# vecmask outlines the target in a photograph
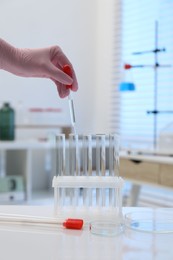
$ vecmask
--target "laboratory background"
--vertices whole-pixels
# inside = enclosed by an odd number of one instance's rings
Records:
[[[21,0],[0,0],[0,37],[19,48],[39,48],[54,45],[59,45],[72,62],[78,79],[79,89],[76,93],[72,93],[75,111],[77,134],[101,134],[118,133],[120,141],[120,175],[125,181],[123,192],[123,206],[173,207],[173,183],[173,105],[172,101],[173,93],[173,2],[169,0],[162,1],[158,0],[89,0],[85,1],[75,0],[51,0],[47,1]],[[68,135],[73,131],[71,123],[68,98],[60,99],[53,83],[49,79],[26,78],[19,77],[0,70],[0,110],[7,102],[13,112],[15,120],[13,140],[0,140],[0,204],[13,204],[43,205],[53,204],[53,197],[52,180],[56,170],[55,145],[55,134],[64,133],[68,139]]]

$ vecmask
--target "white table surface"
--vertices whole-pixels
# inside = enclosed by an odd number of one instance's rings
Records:
[[[137,232],[127,229],[120,235],[112,237],[104,237],[92,234],[86,226],[82,231],[74,230],[68,230],[63,228],[30,226],[24,225],[0,224],[0,260],[64,260],[68,259],[73,260],[84,260],[82,259],[91,260],[91,259],[98,260],[144,260],[169,260],[173,260],[173,234],[150,234]],[[42,216],[53,216],[53,209],[49,206],[0,206],[0,213],[7,213]],[[135,210],[139,210],[139,208],[124,208],[122,212],[130,212]]]

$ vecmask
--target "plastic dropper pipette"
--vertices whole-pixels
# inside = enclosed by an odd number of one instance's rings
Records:
[[[42,225],[52,224],[64,227],[64,228],[69,229],[81,230],[83,226],[83,220],[81,219],[77,219],[69,218],[63,221],[62,219],[54,218],[43,217],[31,216],[24,215],[10,214],[0,214],[0,223],[6,223],[19,224]]]
[[[73,99],[71,95],[71,93],[69,93],[68,98],[69,108],[70,112],[71,124],[73,128],[74,134],[76,134],[76,129],[75,125],[76,121],[75,116],[74,106]],[[67,64],[68,65],[64,65],[63,70],[67,75],[72,76],[71,67]],[[68,89],[72,89],[72,85],[66,85],[67,90]]]

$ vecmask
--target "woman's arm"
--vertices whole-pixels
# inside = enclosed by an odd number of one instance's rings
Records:
[[[44,48],[36,49],[20,49],[13,46],[8,43],[2,39],[0,39],[0,68],[14,74],[18,76],[27,77],[31,77],[48,78],[54,81],[55,83],[60,97],[63,98],[69,95],[69,89],[66,88],[66,85],[72,85],[72,90],[77,92],[78,86],[76,77],[75,72],[72,65],[59,46],[53,46]],[[70,65],[72,76],[70,77],[63,72],[63,68],[66,64]]]

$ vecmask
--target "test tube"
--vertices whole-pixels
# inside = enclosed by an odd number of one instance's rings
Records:
[[[96,175],[99,176],[105,176],[106,170],[106,154],[105,135],[101,134],[103,135],[96,135]],[[99,187],[96,191],[96,202],[97,206],[101,206],[101,203],[104,207],[105,203],[105,190],[101,190]]]
[[[56,136],[56,176],[63,176],[65,173],[65,136],[64,134],[60,134]]]
[[[88,145],[89,143],[88,150],[88,175],[91,176],[93,175],[92,166],[92,144],[93,140],[92,139],[92,135],[88,135]],[[92,190],[91,187],[88,191],[89,195],[88,194],[89,202],[89,206],[93,205],[92,204]]]
[[[109,137],[109,175],[111,176],[115,176],[119,177],[119,136],[116,134],[110,134]],[[115,189],[110,189],[109,192],[109,204],[112,206],[114,206],[119,195],[118,194],[118,190],[116,190],[117,191],[115,195],[115,190]]]
[[[92,175],[92,139],[91,135],[83,135],[82,155],[83,159],[83,174],[84,176],[88,176]],[[86,207],[87,206],[91,205],[92,201],[91,194],[91,189],[84,189],[83,192],[83,203]]]
[[[109,139],[109,171],[111,176],[115,176],[119,177],[119,136],[116,134],[110,134]]]
[[[79,142],[79,136],[76,134],[70,134],[69,137],[69,165],[70,175],[72,176],[76,176],[80,175],[80,159]],[[79,194],[79,188],[72,189],[70,189],[70,204],[75,206],[76,205],[78,204]]]
[[[92,135],[88,135],[88,141],[89,145],[88,150],[88,172],[89,176],[93,175],[92,162],[92,145],[93,147],[92,143],[93,143]]]
[[[56,176],[61,176],[65,175],[65,136],[64,134],[60,134],[56,136]],[[58,201],[57,200],[58,206],[62,206],[64,202],[65,194],[65,190],[66,189],[62,188],[57,191]]]
[[[70,171],[70,175],[74,176],[79,175],[80,175],[80,160],[79,143],[79,136],[76,134],[70,134],[69,137],[69,161]]]

